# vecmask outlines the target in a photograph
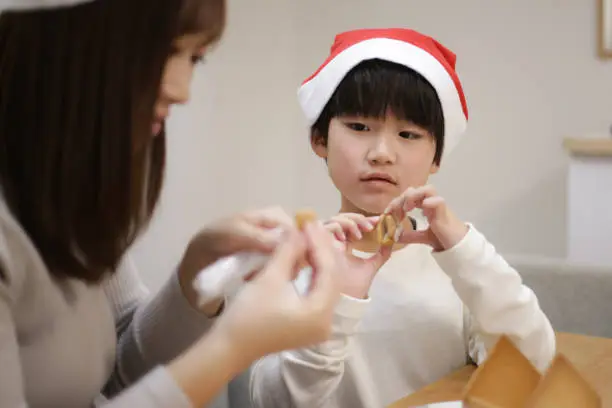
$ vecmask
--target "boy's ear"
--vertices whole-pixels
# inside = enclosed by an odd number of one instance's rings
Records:
[[[311,146],[315,154],[323,159],[327,159],[327,145],[325,139],[318,131],[314,130],[311,134]]]

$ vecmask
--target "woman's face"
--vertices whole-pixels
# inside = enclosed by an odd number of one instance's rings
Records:
[[[159,135],[163,129],[165,121],[169,114],[171,106],[177,104],[183,104],[189,101],[190,93],[189,89],[195,65],[203,59],[206,51],[206,37],[202,34],[189,34],[176,38],[172,45],[172,51],[166,63],[159,93],[158,98],[156,102],[152,127],[152,132],[153,136]]]

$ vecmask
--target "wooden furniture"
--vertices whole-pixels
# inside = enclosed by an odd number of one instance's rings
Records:
[[[598,0],[598,21],[597,25],[598,35],[598,53],[601,59],[612,59],[612,0]]]
[[[599,394],[602,399],[604,408],[612,408],[612,339],[579,335],[566,333],[557,333],[557,351],[566,357],[576,368]],[[473,366],[467,366],[454,373],[392,404],[387,408],[410,408],[431,403],[457,400],[461,399],[463,390],[475,369]]]
[[[612,137],[608,138],[566,138],[563,143],[564,147],[572,156],[595,157],[612,157]]]
[[[569,138],[564,140],[564,145],[570,156],[568,175],[567,198],[567,221],[568,257],[571,262],[591,264],[612,265],[612,252],[609,244],[612,240],[612,171],[612,137],[603,138]]]

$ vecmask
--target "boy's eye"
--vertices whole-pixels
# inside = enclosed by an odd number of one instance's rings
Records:
[[[369,129],[365,124],[359,123],[347,123],[346,126],[355,131],[361,132],[364,131],[368,131]]]
[[[405,131],[399,133],[400,137],[411,140],[417,140],[423,137],[421,135],[414,132]]]

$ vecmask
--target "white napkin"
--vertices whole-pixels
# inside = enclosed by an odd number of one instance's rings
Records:
[[[198,295],[198,301],[200,305],[204,305],[215,299],[227,298],[235,294],[245,283],[244,279],[250,273],[256,270],[263,268],[269,259],[269,255],[257,253],[251,253],[245,252],[221,259],[200,271],[194,280],[193,286]],[[306,267],[301,270],[293,283],[295,290],[301,295],[305,294],[308,290],[310,286],[312,275],[312,271],[310,267]]]
[[[194,279],[193,286],[198,295],[200,305],[204,305],[212,300],[229,297],[235,294],[245,283],[244,278],[252,272],[263,268],[269,259],[270,255],[266,254],[250,252],[243,252],[219,260],[200,271]],[[310,266],[302,269],[293,283],[295,288],[299,294],[305,294],[308,290],[310,286],[312,271]],[[282,238],[283,229],[276,229],[273,233],[277,236],[279,240]]]

